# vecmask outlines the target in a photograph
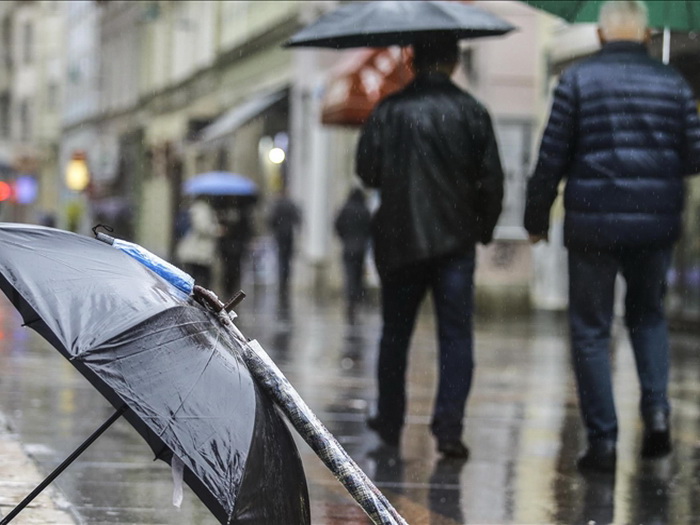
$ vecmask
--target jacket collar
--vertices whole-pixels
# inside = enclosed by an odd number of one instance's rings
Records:
[[[645,44],[633,41],[618,40],[618,41],[607,42],[601,47],[600,53],[604,54],[619,53],[630,53],[649,54]]]
[[[419,85],[432,84],[442,84],[451,83],[451,80],[449,76],[443,73],[437,72],[421,72],[414,78],[414,83]]]

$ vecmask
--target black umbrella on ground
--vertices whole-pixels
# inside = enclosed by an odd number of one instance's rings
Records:
[[[300,31],[285,43],[285,47],[321,47],[336,48],[406,46],[413,44],[417,40],[424,40],[434,36],[451,37],[457,40],[503,35],[516,28],[508,22],[487,11],[474,6],[454,1],[395,0],[391,1],[351,2],[322,16],[316,21]]]
[[[158,458],[172,465],[174,472],[183,471],[185,481],[221,523],[307,524],[310,520],[307,487],[299,454],[290,434],[269,398],[262,393],[239,355],[241,343],[228,335],[213,313],[125,253],[96,240],[55,229],[25,225],[0,223],[0,287],[21,314],[25,324],[38,332],[66,357],[144,438]]]
[[[308,494],[297,448],[268,400],[272,400],[307,443],[375,523],[385,525],[407,524],[305,403],[256,340],[247,339],[235,325],[232,309],[243,294],[239,293],[225,306],[213,292],[195,285],[190,276],[137,245],[96,232],[98,241],[51,228],[0,223],[0,286],[29,325],[51,342],[118,410],[1,522],[7,524],[123,413],[160,458],[171,463],[176,480],[179,473],[223,524],[306,524],[309,520]]]

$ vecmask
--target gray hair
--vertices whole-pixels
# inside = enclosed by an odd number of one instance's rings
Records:
[[[628,35],[636,35],[636,40],[642,41],[644,37],[648,24],[648,12],[647,7],[643,1],[639,0],[609,0],[602,5],[599,12],[598,25],[605,37],[611,39],[618,35],[622,32]]]

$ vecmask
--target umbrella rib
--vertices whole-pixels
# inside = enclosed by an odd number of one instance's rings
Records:
[[[48,254],[40,252],[36,250],[32,250],[33,256],[41,257],[54,263],[59,264],[68,268],[72,270],[80,271],[79,267],[69,264],[69,262],[64,259],[57,257],[53,257]],[[7,245],[11,246],[19,250],[23,250],[28,247],[24,244],[16,241],[8,240],[4,241]],[[101,268],[93,268],[92,271],[100,271],[110,276],[110,272]],[[76,278],[72,280],[79,281],[84,280],[81,278]]]
[[[78,268],[70,265],[66,261],[59,258],[49,256],[48,254],[42,253],[38,251],[33,250],[32,252],[35,256],[44,258],[55,263],[58,263],[63,265],[74,270],[78,270]],[[4,242],[10,246],[17,248],[20,250],[26,249],[28,247],[24,244],[12,240],[8,240]]]
[[[70,360],[84,360],[85,357],[108,348],[111,348],[120,346],[124,343],[111,343],[105,342],[95,347],[87,349],[71,357]],[[118,356],[113,359],[114,364],[115,363],[135,357],[145,352],[149,352],[153,350],[153,348],[144,348],[128,355]],[[171,328],[166,326],[155,330],[148,335],[157,334],[160,332],[168,332]],[[190,321],[179,325],[182,326],[193,325],[198,323],[201,321]],[[196,332],[192,332],[191,336],[196,334],[207,331],[204,328]]]
[[[166,429],[170,427],[173,423],[176,415],[189,397],[196,384],[197,384],[212,361],[216,352],[215,345],[220,339],[218,331],[217,333],[217,337],[213,344],[209,357],[199,373],[196,379],[192,382],[192,386],[188,392],[181,398],[179,406],[174,410],[167,423],[159,432],[159,438],[164,433]]]

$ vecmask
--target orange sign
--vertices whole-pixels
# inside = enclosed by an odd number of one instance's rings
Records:
[[[411,65],[411,53],[409,49],[396,47],[374,49],[366,48],[356,51],[332,73],[332,77],[327,86],[322,108],[322,124],[360,126],[364,123],[377,103],[388,95],[399,90],[408,84],[414,77]]]

